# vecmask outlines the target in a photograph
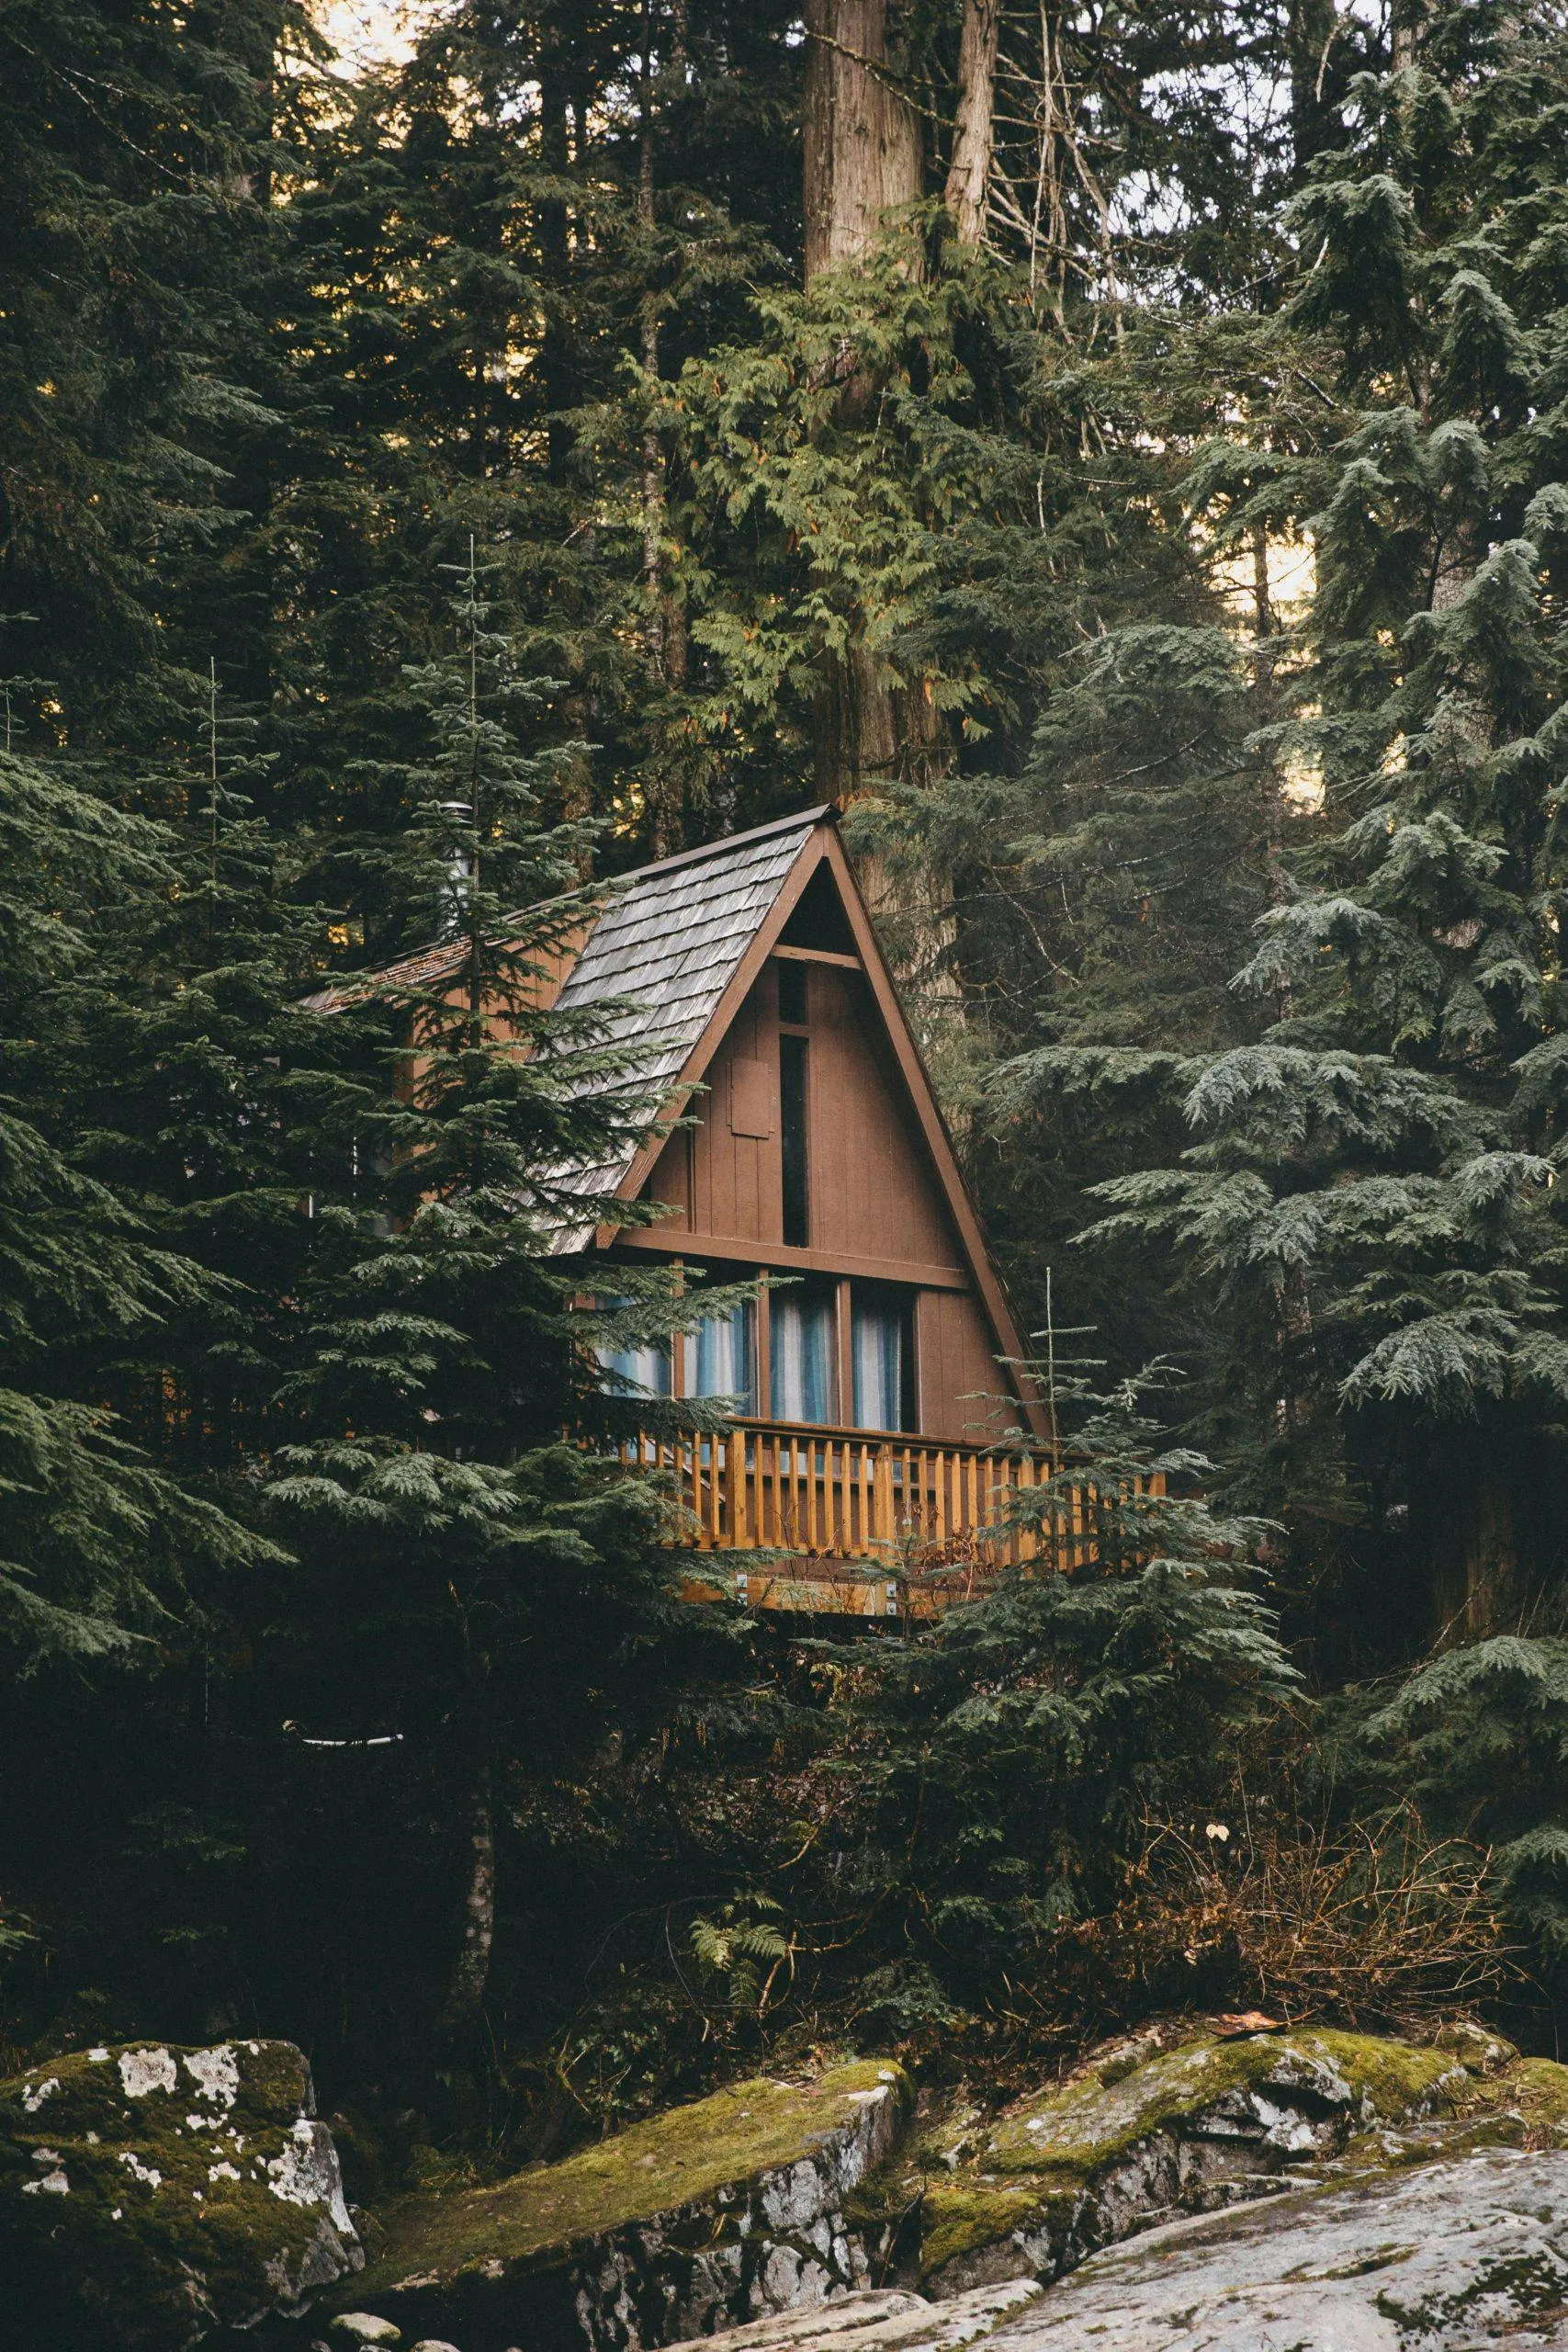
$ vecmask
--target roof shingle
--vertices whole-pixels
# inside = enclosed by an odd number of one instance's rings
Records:
[[[752,940],[769,912],[812,831],[826,812],[819,808],[635,874],[600,918],[558,995],[558,1009],[581,1012],[607,999],[629,998],[636,1008],[608,1016],[604,1043],[636,1049],[632,1075],[640,1091],[672,1091]],[[623,1182],[636,1154],[629,1148],[618,1161],[570,1171],[569,1188],[585,1194],[611,1194]],[[580,1237],[562,1237],[560,1247],[573,1246]]]

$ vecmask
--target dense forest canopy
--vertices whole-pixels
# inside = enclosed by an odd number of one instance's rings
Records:
[[[297,0],[4,0],[0,7],[0,1991],[13,2053],[132,2034],[285,2033],[303,2042],[367,2168],[521,2162],[722,2073],[761,2039],[869,2040],[989,2069],[1158,2006],[1252,2001],[1385,2020],[1484,1983],[1526,2034],[1551,2035],[1568,1942],[1564,1136],[1564,594],[1568,571],[1568,19],[1552,0],[436,0],[350,60]],[[606,1307],[553,1248],[558,1172],[659,1117],[592,1024],[537,1010],[538,965],[629,868],[820,801],[837,802],[1025,1329],[1049,1334],[1068,1441],[1111,1496],[1098,1560],[1070,1577],[1016,1579],[936,1626],[852,1640],[689,1597],[656,1476],[623,1468],[602,1351],[668,1334],[690,1307],[655,1264]],[[329,1022],[301,1000],[448,930],[466,942],[469,992],[369,994]],[[1352,1825],[1384,1869],[1326,1916]]]

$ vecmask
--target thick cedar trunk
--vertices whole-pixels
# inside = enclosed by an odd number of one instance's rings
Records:
[[[960,243],[977,246],[985,236],[988,187],[993,151],[994,89],[998,44],[1000,0],[965,0],[959,59],[959,87],[952,158],[945,188],[945,204],[953,217]]]
[[[919,119],[896,86],[887,49],[887,0],[807,0],[808,55],[805,125],[805,249],[807,286],[826,270],[852,265],[874,250],[885,233],[888,214],[917,200],[922,193],[922,144]],[[857,647],[843,659],[828,660],[816,702],[814,731],[818,787],[825,797],[841,802],[894,775],[896,753],[911,729],[910,695],[892,692],[877,678],[875,662]],[[874,390],[862,373],[848,371],[842,402],[846,415],[868,403]]]
[[[895,85],[886,51],[886,0],[807,0],[806,17],[809,45],[805,117],[805,254],[807,285],[825,270],[855,261],[877,244],[889,212],[918,200],[922,192],[922,151],[919,119]]]

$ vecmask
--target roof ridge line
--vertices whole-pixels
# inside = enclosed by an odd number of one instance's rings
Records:
[[[732,851],[780,832],[813,825],[827,819],[837,820],[836,805],[830,802],[774,820],[744,831],[725,836],[712,842],[605,877],[602,887],[618,888],[644,878]]]

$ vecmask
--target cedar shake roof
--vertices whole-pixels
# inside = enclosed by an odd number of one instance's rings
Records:
[[[581,1012],[603,1001],[630,997],[635,1002],[606,1016],[601,1044],[637,1051],[615,1082],[656,1096],[673,1088],[810,835],[830,810],[824,805],[638,869],[610,888],[610,894],[555,1001],[559,1010]],[[346,1010],[387,989],[428,989],[462,967],[464,948],[440,941],[376,972],[349,976],[302,999],[303,1009],[326,1013]],[[624,1182],[637,1155],[631,1146],[616,1161],[564,1170],[565,1188],[586,1196],[613,1194]],[[570,1231],[558,1236],[557,1249],[581,1247],[584,1235]]]
[[[607,1017],[603,1042],[611,1047],[637,1047],[631,1080],[652,1095],[672,1091],[813,830],[828,812],[821,807],[644,868],[632,875],[603,911],[555,1001],[560,1011],[582,1012],[605,1000],[631,998],[636,1003]],[[569,1188],[586,1194],[613,1194],[624,1182],[636,1155],[630,1148],[617,1161],[570,1171]],[[581,1237],[562,1237],[560,1247],[577,1246]]]

